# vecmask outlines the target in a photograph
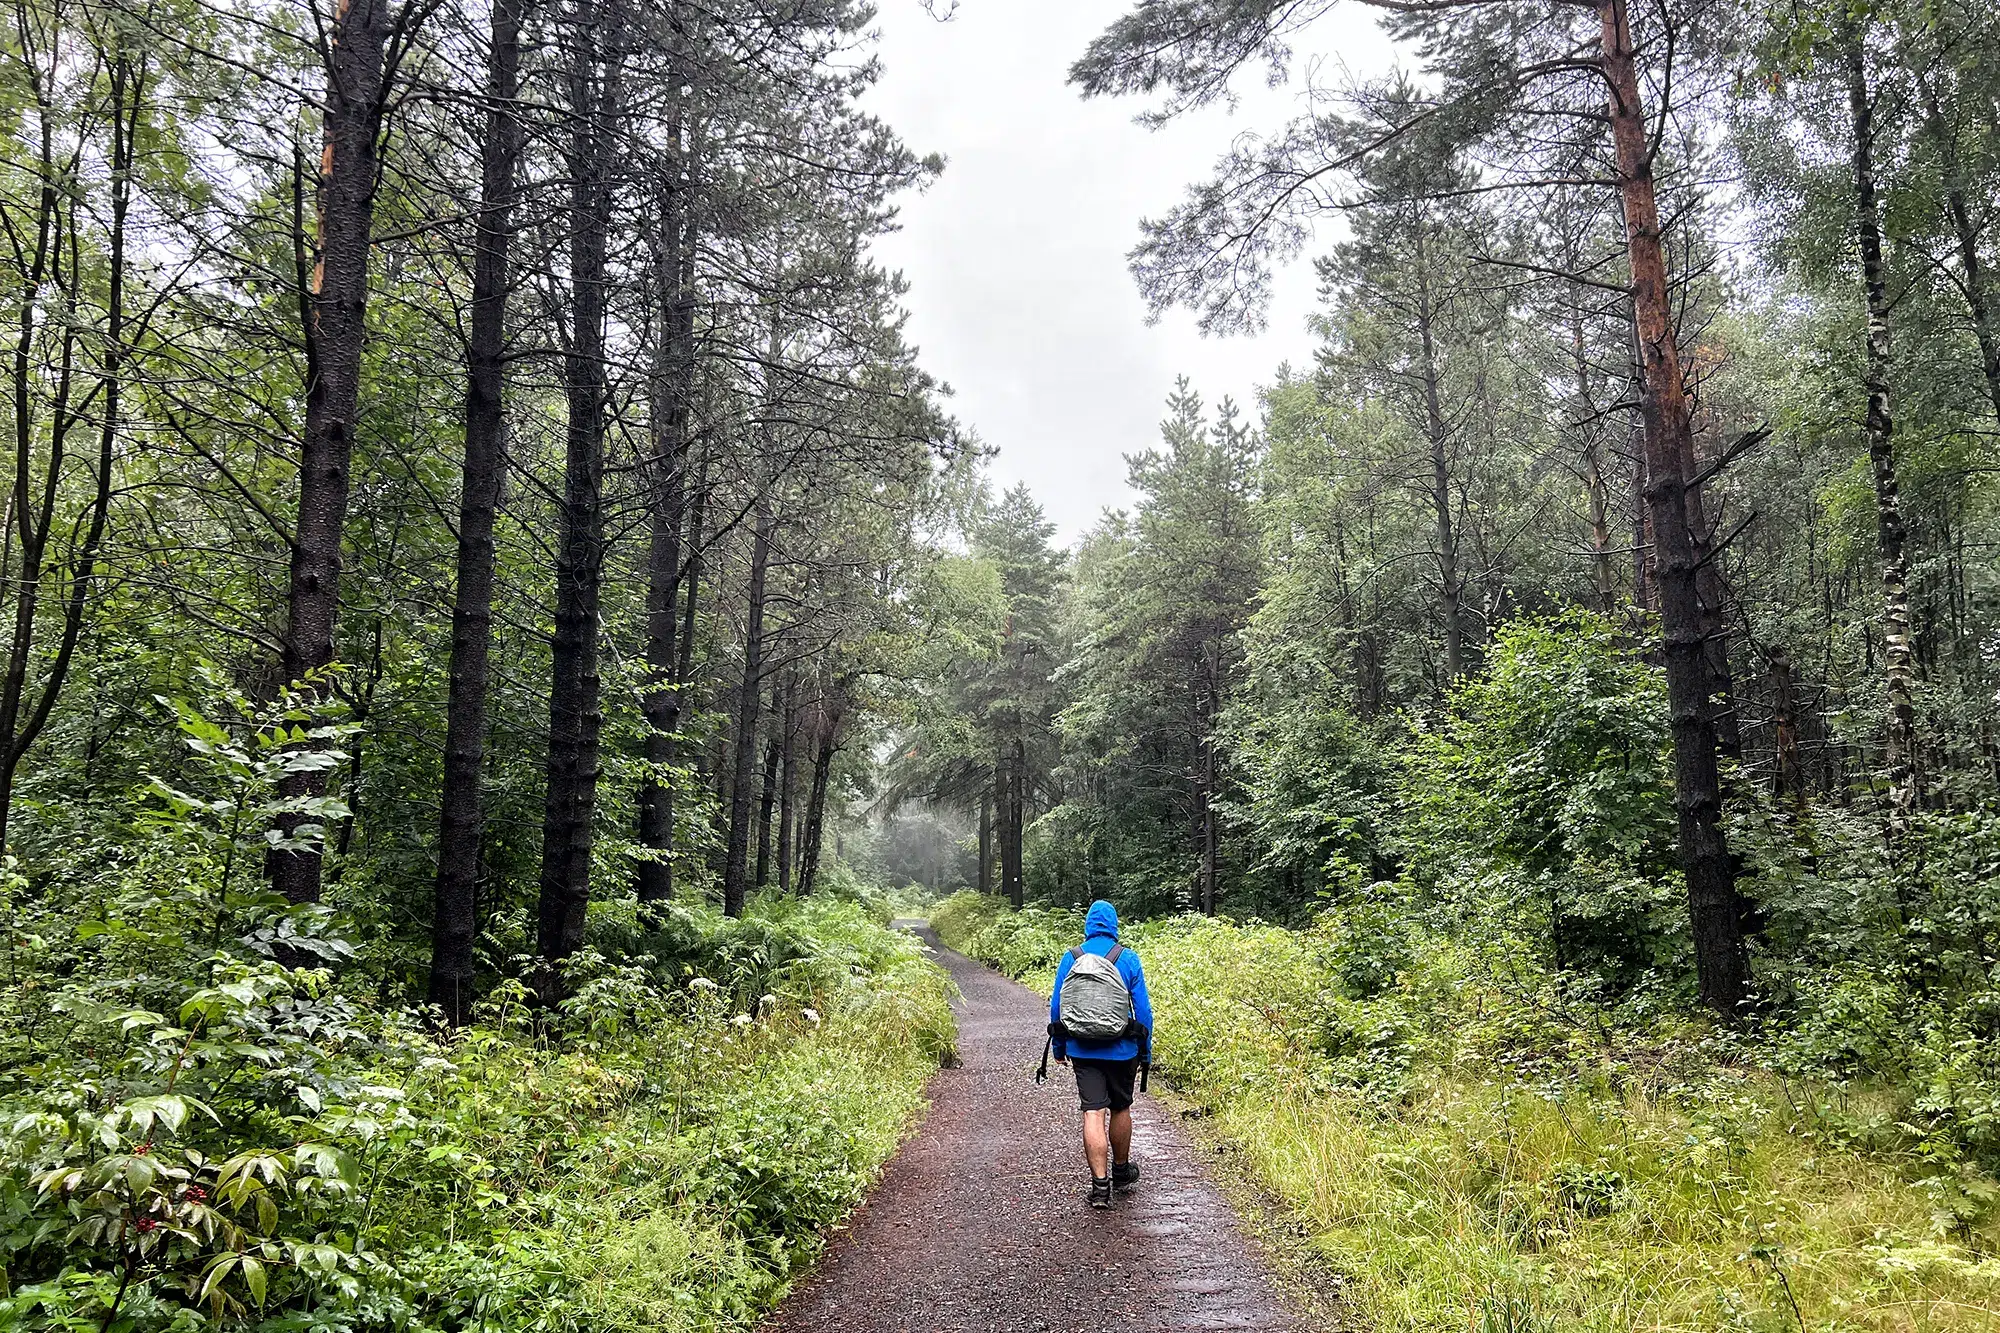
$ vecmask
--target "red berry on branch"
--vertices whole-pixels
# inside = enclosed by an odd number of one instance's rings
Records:
[[[150,1233],[158,1227],[158,1220],[149,1216],[142,1216],[136,1220],[136,1228],[141,1233]]]

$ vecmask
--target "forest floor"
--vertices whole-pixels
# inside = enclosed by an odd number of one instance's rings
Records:
[[[1244,1235],[1230,1203],[1211,1180],[1196,1146],[1168,1108],[1143,1094],[1135,1107],[1134,1155],[1143,1177],[1106,1212],[1088,1209],[1073,1084],[1066,1070],[1052,1064],[1047,1085],[1032,1082],[1046,1026],[1046,999],[945,947],[925,928],[919,931],[958,984],[958,1066],[942,1071],[931,1086],[932,1109],[920,1130],[893,1159],[875,1193],[834,1240],[816,1272],[800,1284],[765,1326],[766,1333],[1071,1333],[1192,1333],[1196,1330],[1301,1330],[1306,1326],[1288,1306],[1266,1257]]]

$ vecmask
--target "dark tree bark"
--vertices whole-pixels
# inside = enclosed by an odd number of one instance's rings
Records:
[[[1989,397],[1996,415],[2000,417],[2000,326],[1996,325],[1993,297],[1988,289],[1980,230],[1974,220],[1962,160],[1962,148],[1957,130],[1949,121],[1934,79],[1924,78],[1921,85],[1925,104],[1924,128],[1937,153],[1944,180],[1946,211],[1951,222],[1961,267],[1959,283],[1971,317]]]
[[[1004,763],[1001,860],[1002,866],[1002,891],[1016,910],[1023,906],[1025,893],[1023,843],[1025,816],[1025,747],[1021,738],[1015,737]]]
[[[573,327],[562,361],[567,412],[565,475],[557,541],[555,627],[537,944],[542,958],[551,962],[570,956],[582,943],[589,899],[593,824],[600,746],[599,615],[604,548],[603,475],[608,386],[604,352],[606,316],[606,258],[611,217],[622,16],[619,0],[575,0],[568,80],[572,126],[566,157],[571,179],[569,256]]]
[[[283,673],[288,682],[304,682],[334,663],[339,584],[370,285],[373,216],[379,179],[387,49],[395,26],[390,0],[339,0],[328,37],[324,137],[319,199],[319,253],[308,300],[306,414],[300,457],[300,492],[291,552],[287,624],[283,644]],[[267,860],[272,884],[294,904],[318,901],[323,859],[316,850],[274,851]],[[326,770],[318,769],[288,775],[279,790],[287,798],[312,798],[325,794]],[[288,836],[312,820],[295,812],[278,821]],[[322,681],[311,692],[324,693]]]
[[[803,897],[811,893],[818,874],[831,769],[838,750],[838,737],[845,710],[839,696],[845,692],[845,682],[835,681],[815,709],[816,749],[813,778],[802,831],[803,843],[800,859],[799,895]]]
[[[1617,583],[1612,563],[1608,492],[1602,466],[1600,430],[1589,420],[1596,415],[1585,332],[1581,288],[1572,288],[1568,313],[1571,355],[1576,381],[1578,418],[1586,435],[1582,449],[1583,479],[1591,527],[1593,582],[1599,610],[1608,617],[1616,613]]]
[[[1800,757],[1796,693],[1796,674],[1788,653],[1782,645],[1772,647],[1768,655],[1769,684],[1771,695],[1775,758],[1774,793],[1781,798],[1789,798],[1798,810],[1804,811],[1807,801],[1807,788]]]
[[[672,670],[673,688],[662,713],[648,721],[664,730],[649,737],[648,754],[656,763],[671,764],[678,752],[680,720],[687,714],[696,680],[693,671],[693,653],[704,562],[707,459],[704,451],[688,511],[686,540],[689,553],[682,567],[683,589],[677,655]],[[654,784],[656,801],[650,835],[645,845],[662,853],[657,878],[641,881],[648,885],[645,901],[661,901],[672,897],[675,883],[675,786],[669,781]],[[663,650],[659,660],[669,660]]]
[[[1649,126],[1642,102],[1626,0],[1601,0],[1602,40],[1601,69],[1609,87],[1608,109],[1624,218],[1640,361],[1644,447],[1674,752],[1680,851],[1702,1001],[1725,1016],[1738,1017],[1750,993],[1750,968],[1741,928],[1735,866],[1724,832],[1715,720],[1709,704],[1710,671],[1705,655],[1696,540],[1689,526],[1683,460],[1691,454],[1692,421],[1679,352],[1656,198]]]
[[[495,559],[494,529],[505,464],[504,395],[507,305],[517,167],[521,148],[521,128],[516,106],[525,0],[495,0],[492,9],[484,125],[481,143],[481,200],[475,227],[471,302],[467,347],[467,389],[437,874],[434,889],[432,956],[427,997],[454,1027],[466,1023],[471,1000],[483,823],[482,782]]]
[[[781,768],[781,744],[774,734],[766,739],[761,791],[757,821],[757,849],[754,878],[755,885],[761,889],[768,884],[771,865],[771,846]],[[773,712],[778,711],[774,702]]]
[[[798,761],[795,678],[788,674],[785,679],[778,709],[780,778],[779,783],[777,850],[777,874],[779,889],[783,894],[792,890],[795,864],[796,814],[796,796]]]
[[[1217,773],[1216,746],[1212,733],[1203,742],[1203,794],[1201,864],[1201,894],[1204,914],[1215,915],[1218,892],[1218,828],[1214,802]]]
[[[978,863],[976,879],[977,889],[982,894],[990,892],[992,887],[991,870],[991,851],[993,796],[990,789],[981,793],[978,830]]]
[[[1653,611],[1658,606],[1657,567],[1654,559],[1652,525],[1648,502],[1643,413],[1634,413],[1632,420],[1631,473],[1633,608],[1642,613]],[[1641,377],[1635,360],[1632,388],[1634,400],[1643,400]]]
[[[1219,713],[1222,665],[1220,644],[1213,637],[1201,645],[1195,671],[1195,704],[1196,748],[1193,778],[1194,808],[1194,849],[1198,864],[1194,900],[1203,914],[1215,914],[1218,884],[1217,829],[1215,806],[1217,773],[1216,730]]]
[[[1865,429],[1877,506],[1877,531],[1883,593],[1883,661],[1888,713],[1884,747],[1890,785],[1890,834],[1899,838],[1921,803],[1922,783],[1917,760],[1913,665],[1904,527],[1900,510],[1890,386],[1891,319],[1874,168],[1874,96],[1869,86],[1861,33],[1851,29],[1846,61],[1852,129],[1857,229],[1867,313]]]
[[[1454,528],[1449,451],[1451,431],[1443,410],[1434,330],[1435,312],[1424,227],[1420,224],[1414,231],[1418,297],[1416,315],[1421,353],[1420,372],[1424,395],[1425,431],[1429,449],[1430,477],[1439,582],[1438,597],[1443,627],[1446,685],[1456,682],[1463,673],[1463,584],[1459,568],[1456,533]]]
[[[1726,614],[1726,592],[1717,555],[1711,546],[1712,531],[1701,486],[1691,483],[1685,486],[1688,527],[1693,539],[1697,566],[1696,589],[1700,607],[1704,663],[1709,676],[1708,697],[1717,737],[1718,751],[1723,757],[1734,760],[1741,756],[1741,737],[1735,703]],[[1702,464],[1694,449],[1694,432],[1691,425],[1683,449],[1682,477],[1698,477]]]
[[[685,507],[684,460],[671,460],[656,451],[654,463],[671,469],[649,514],[646,669],[647,679],[639,700],[647,728],[643,751],[649,768],[638,793],[638,840],[647,855],[637,863],[636,895],[641,902],[663,902],[673,894],[674,794],[669,769],[676,757],[680,714],[680,600],[682,580],[682,525]],[[692,571],[688,574],[687,598],[692,603],[695,593]]]
[[[736,711],[723,894],[725,915],[739,917],[744,909],[749,866],[749,844],[762,691],[765,603],[773,521],[767,495],[759,495],[754,523],[748,586],[743,670]]]
[[[669,135],[679,159],[668,164],[661,189],[660,225],[654,239],[655,282],[659,292],[660,320],[651,385],[652,467],[657,496],[650,508],[647,601],[646,685],[639,701],[647,727],[644,753],[650,768],[639,792],[639,843],[648,855],[639,862],[636,891],[641,902],[663,902],[673,894],[674,792],[668,771],[676,757],[698,585],[698,555],[683,569],[683,529],[688,517],[689,433],[694,386],[695,245],[693,195],[699,162],[695,141],[677,99],[669,114]],[[689,544],[698,553],[702,539],[698,500]],[[682,583],[686,583],[687,625],[678,622]]]

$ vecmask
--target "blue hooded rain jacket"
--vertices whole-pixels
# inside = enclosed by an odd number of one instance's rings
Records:
[[[1141,1040],[1129,1037],[1107,1042],[1091,1042],[1072,1039],[1056,1043],[1056,1055],[1074,1058],[1120,1061],[1136,1060],[1141,1054]],[[1085,939],[1082,946],[1085,952],[1106,956],[1118,941],[1118,920],[1115,908],[1108,901],[1098,900],[1091,905],[1085,920]],[[1154,1021],[1140,959],[1135,951],[1126,948],[1120,955],[1115,965],[1131,993],[1136,1021],[1150,1032]],[[1066,951],[1059,962],[1050,1003],[1050,1022],[1060,1019],[1059,999],[1063,982],[1074,962],[1072,954]]]

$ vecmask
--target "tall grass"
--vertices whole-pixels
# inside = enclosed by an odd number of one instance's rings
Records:
[[[1331,916],[1307,932],[1181,917],[1129,927],[1124,938],[1142,954],[1158,1019],[1154,1057],[1183,1094],[1202,1104],[1306,1236],[1326,1285],[1339,1287],[1357,1326],[1392,1333],[1583,1331],[1590,1333],[1919,1333],[2000,1329],[2000,1233],[1992,1215],[1993,1181],[1898,1128],[1895,1090],[1805,1085],[1763,1070],[1756,1049],[1672,1017],[1625,1023],[1509,953],[1430,937],[1397,942],[1394,969],[1369,967],[1387,946],[1368,921]],[[935,918],[946,941],[997,963],[1016,933],[1004,911],[951,899]],[[1047,917],[1020,927],[1060,935]]]

